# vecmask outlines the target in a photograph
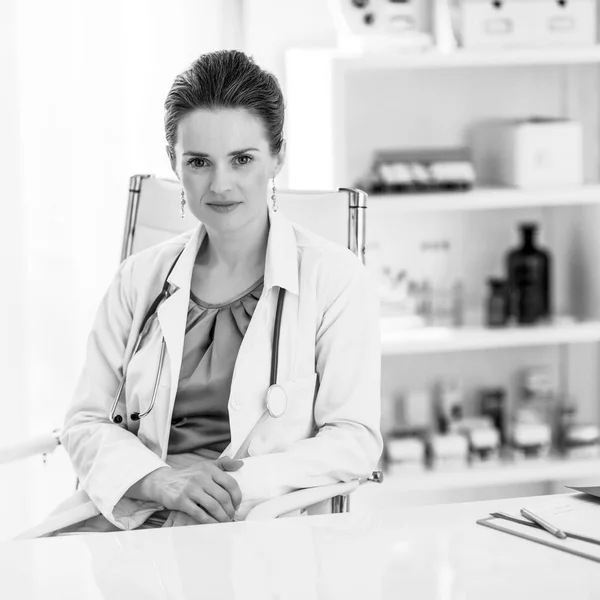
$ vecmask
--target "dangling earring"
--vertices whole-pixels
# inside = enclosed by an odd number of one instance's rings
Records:
[[[185,216],[185,205],[186,203],[184,191],[182,188],[181,193],[181,218],[184,218]]]
[[[275,178],[273,177],[272,193],[271,197],[273,210],[276,213],[278,209],[276,195]]]

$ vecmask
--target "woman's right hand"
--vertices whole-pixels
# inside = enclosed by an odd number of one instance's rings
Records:
[[[177,510],[187,514],[200,524],[231,521],[242,500],[241,492],[237,481],[226,472],[235,471],[243,466],[243,461],[222,457],[216,460],[204,462],[181,469],[162,467],[148,474],[130,488],[125,496],[136,499],[153,501],[170,510]]]

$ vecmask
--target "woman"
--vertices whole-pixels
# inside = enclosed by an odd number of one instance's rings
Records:
[[[88,343],[85,366],[69,409],[61,439],[72,461],[83,491],[54,514],[75,514],[76,526],[61,531],[109,530],[194,523],[211,523],[243,518],[255,504],[293,490],[364,477],[375,467],[383,447],[379,427],[380,360],[378,302],[365,268],[350,251],[333,244],[286,220],[277,210],[275,180],[284,163],[284,100],[277,80],[240,51],[219,51],[202,56],[174,81],[165,103],[166,149],[174,172],[181,184],[181,210],[188,209],[200,222],[197,229],[128,257],[121,266],[101,304]],[[278,418],[262,419],[269,381],[274,320],[279,290],[286,290],[279,346],[278,381],[287,392],[287,411]],[[147,310],[167,279],[170,293],[147,324],[141,345],[134,354],[134,346]],[[163,338],[165,342],[164,365],[153,411],[139,420],[135,414],[146,411],[151,397]],[[127,374],[123,396],[110,420],[111,405],[123,374]],[[80,501],[86,501],[90,514],[86,514]]]

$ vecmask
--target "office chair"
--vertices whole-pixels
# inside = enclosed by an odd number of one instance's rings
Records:
[[[278,191],[277,196],[278,207],[287,218],[322,236],[351,249],[364,264],[365,260],[365,231],[367,194],[357,189],[340,188],[336,191],[327,192],[305,191]],[[150,175],[135,175],[130,178],[129,193],[121,254],[121,261],[134,253],[196,227],[198,222],[188,210],[184,219],[174,208],[179,202],[181,188],[179,181],[160,178]],[[248,513],[246,520],[271,519],[299,511],[309,514],[317,514],[325,512],[340,513],[349,511],[349,494],[357,488],[361,482],[356,480],[293,491],[285,495],[259,504]],[[31,456],[49,454],[60,444],[59,429],[50,433],[0,449],[0,464],[6,463]],[[366,481],[381,483],[383,479],[382,471],[374,471]]]

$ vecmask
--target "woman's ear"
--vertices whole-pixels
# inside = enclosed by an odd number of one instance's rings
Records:
[[[277,176],[280,172],[283,167],[285,161],[286,153],[286,140],[283,140],[281,148],[279,152],[275,157],[275,168],[273,173],[273,177]]]
[[[179,176],[176,169],[176,158],[174,150],[169,146],[167,145],[165,148],[170,161],[171,167],[174,173],[177,177],[179,180]]]

